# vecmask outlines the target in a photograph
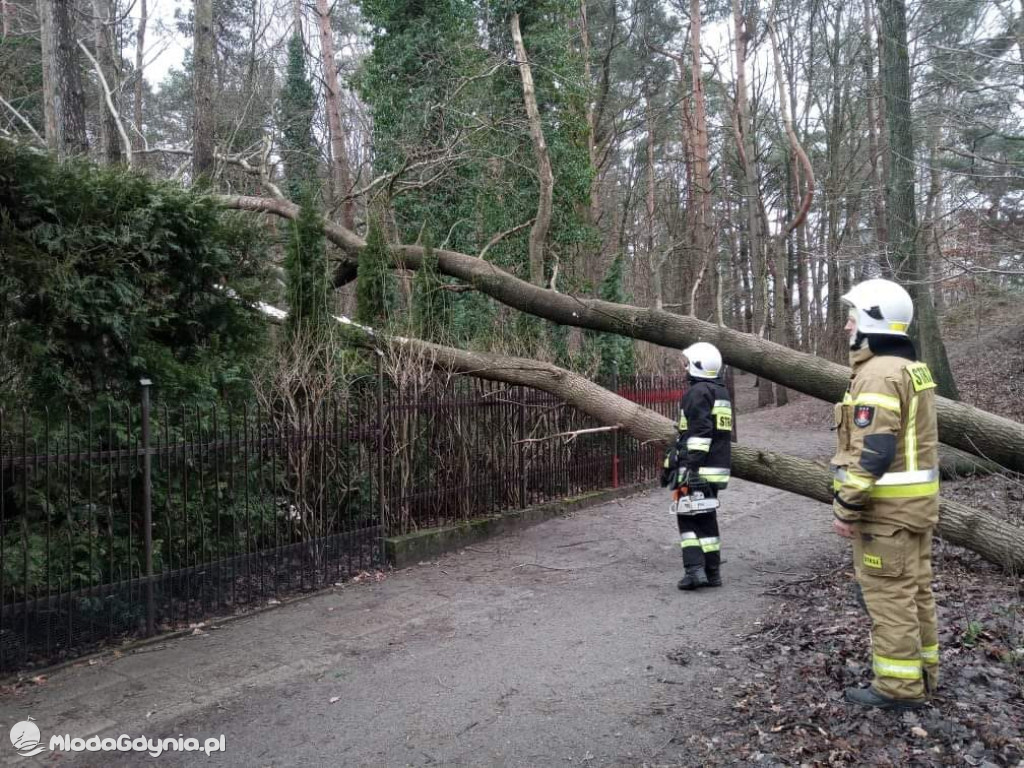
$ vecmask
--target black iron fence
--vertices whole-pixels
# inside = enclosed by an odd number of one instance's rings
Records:
[[[313,405],[168,406],[155,401],[145,385],[138,401],[87,413],[35,413],[0,410],[0,670],[7,671],[69,658],[118,639],[185,627],[209,616],[230,614],[294,592],[316,589],[382,566],[382,537],[468,520],[590,491],[649,480],[658,473],[662,446],[640,443],[542,392],[468,378],[432,379],[396,388],[379,379]],[[609,385],[623,396],[674,418],[684,385],[681,379],[638,377]]]

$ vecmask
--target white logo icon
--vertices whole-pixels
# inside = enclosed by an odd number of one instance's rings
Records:
[[[19,755],[23,757],[33,756],[43,751],[44,747],[40,745],[41,734],[36,724],[30,719],[16,723],[10,731],[10,739],[15,749],[19,751]]]

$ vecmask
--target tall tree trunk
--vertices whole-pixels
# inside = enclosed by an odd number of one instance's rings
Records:
[[[213,0],[195,0],[193,87],[194,114],[193,121],[193,183],[212,176],[215,163],[214,110],[214,33]]]
[[[880,166],[882,152],[879,134],[879,84],[874,75],[874,61],[877,51],[872,42],[875,38],[873,7],[873,0],[864,0],[864,37],[867,44],[867,50],[864,56],[865,87],[867,91],[866,105],[867,111],[867,127],[869,143],[869,179],[874,220],[875,239],[880,248],[884,248],[888,241],[883,174]]]
[[[729,365],[774,380],[804,393],[833,403],[841,399],[849,383],[850,368],[815,356],[808,355],[738,331],[666,311],[563,294],[541,288],[504,271],[490,261],[444,249],[435,250],[439,272],[466,283],[507,306],[559,324],[622,335],[679,350],[697,341],[709,341],[718,347]],[[1024,424],[939,396],[936,401],[940,438],[944,443],[985,458],[1017,472],[1024,472]],[[226,208],[272,214],[295,221],[302,211],[297,205],[281,199],[223,195],[216,198]],[[349,268],[366,245],[364,238],[334,222],[324,222],[325,235],[342,251],[341,264]],[[398,244],[390,247],[395,263],[414,270],[421,267],[425,248],[417,245]]]
[[[930,366],[941,394],[954,399],[959,397],[939,328],[925,266],[919,249],[915,194],[914,149],[909,59],[907,47],[906,9],[904,0],[878,0],[883,43],[883,68],[881,73],[888,125],[890,157],[890,177],[886,188],[888,223],[891,251],[896,270],[896,278],[906,282],[915,305],[915,322],[912,327],[920,344],[922,356]]]
[[[332,161],[332,180],[335,200],[341,207],[343,225],[350,229],[354,228],[355,201],[349,196],[351,191],[351,175],[347,150],[347,138],[342,117],[342,99],[334,48],[334,38],[330,15],[330,7],[327,0],[316,0],[317,19],[320,37],[322,62],[326,89],[326,108],[330,133]]]
[[[711,218],[712,214],[709,144],[706,100],[701,67],[701,21],[699,0],[690,0],[690,43],[693,120],[691,131],[693,154],[693,180],[695,200],[693,241],[699,270],[690,293],[689,314],[696,314],[699,308],[696,298],[715,252],[714,237]]]
[[[136,33],[136,46],[134,92],[134,121],[136,130],[133,139],[133,144],[136,149],[141,149],[145,146],[143,122],[144,108],[143,102],[144,96],[144,50],[148,19],[148,11],[147,0],[140,0],[140,15]]]
[[[37,6],[40,25],[41,55],[45,136],[48,150],[55,155],[59,153],[60,139],[57,111],[56,43],[53,12],[53,0],[38,0]]]
[[[744,176],[743,185],[745,202],[744,207],[749,252],[752,263],[759,263],[762,250],[761,224],[759,207],[760,203],[759,175],[757,170],[753,123],[750,112],[746,74],[748,42],[754,38],[753,30],[747,29],[741,11],[740,0],[732,0],[732,7],[735,37],[736,81],[735,110],[733,123],[739,157]]]
[[[939,164],[938,149],[941,139],[942,127],[936,119],[930,131],[929,144],[929,187],[927,192],[923,228],[923,240],[922,247],[928,269],[929,284],[936,285],[940,276],[938,266],[942,255],[940,245],[940,223],[942,219],[942,176]],[[940,290],[934,293],[936,311],[942,311],[942,295]]]
[[[72,3],[66,0],[46,0],[51,7],[53,38],[55,48],[51,70],[55,83],[55,110],[58,140],[58,156],[65,158],[86,154],[89,148],[86,127],[84,88],[82,79],[78,45],[76,37]]]
[[[596,226],[600,218],[601,207],[598,168],[599,162],[597,140],[597,106],[592,92],[594,86],[592,73],[590,32],[587,10],[587,0],[580,0],[580,19],[581,41],[586,99],[585,115],[588,129],[587,136],[588,159],[592,175],[588,212],[589,224]],[[613,15],[613,34],[616,22]]]
[[[107,86],[110,90],[109,96],[116,104],[118,89],[118,71],[113,42],[113,17],[111,0],[92,0],[96,57]],[[103,116],[100,122],[101,129],[100,136],[103,157],[108,164],[118,164],[129,159],[123,156],[120,130],[117,117],[106,105],[107,91],[103,83],[99,83],[99,100]]]
[[[544,259],[545,245],[552,214],[553,184],[553,173],[538,107],[532,74],[520,27],[519,13],[514,13],[511,19],[511,31],[518,64],[523,86],[524,101],[537,165],[539,183],[538,206],[537,214],[530,233],[529,246],[530,278],[535,285],[544,285]]]
[[[654,145],[655,141],[654,128],[653,109],[649,93],[646,98],[645,116],[647,131],[647,138],[645,152],[645,250],[651,274],[651,290],[652,306],[660,310],[664,307],[663,272],[665,258],[658,253],[655,244],[655,216],[656,212],[655,157]]]

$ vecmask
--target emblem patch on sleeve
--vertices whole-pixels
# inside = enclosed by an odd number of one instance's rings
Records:
[[[875,407],[868,405],[857,405],[854,410],[854,422],[856,426],[863,428],[871,424],[875,413]]]

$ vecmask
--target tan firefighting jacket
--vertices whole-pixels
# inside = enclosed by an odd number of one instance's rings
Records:
[[[851,355],[852,372],[850,384],[843,401],[835,406],[835,421],[838,432],[838,450],[831,463],[834,474],[835,515],[844,522],[889,525],[920,532],[934,526],[938,519],[939,477],[937,424],[935,404],[935,384],[927,365],[897,356],[875,356],[866,346]]]

